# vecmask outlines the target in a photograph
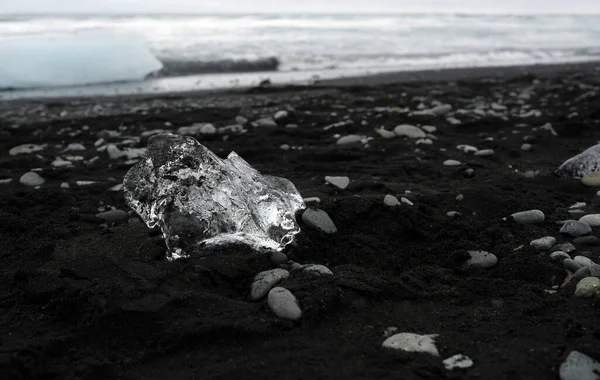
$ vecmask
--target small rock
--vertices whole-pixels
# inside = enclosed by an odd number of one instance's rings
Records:
[[[286,151],[290,149],[290,146],[287,144],[283,144],[280,146],[280,150],[281,149]]]
[[[279,265],[286,264],[289,260],[288,256],[284,253],[279,251],[273,251],[270,255],[270,260],[272,264],[277,266]]]
[[[456,160],[450,159],[449,159],[443,162],[444,167],[445,166],[452,167],[456,166],[460,166],[461,164],[461,162]]]
[[[498,261],[497,257],[493,254],[485,251],[468,251],[470,257],[465,264],[466,266],[473,267],[489,268],[495,266]]]
[[[463,201],[464,199],[464,195],[462,194],[458,194],[455,199],[458,201]]]
[[[573,260],[582,266],[590,266],[595,264],[592,260],[587,257],[579,255],[573,258]]]
[[[572,244],[568,242],[564,243],[558,244],[553,247],[552,247],[551,251],[563,251],[567,253],[570,253],[576,250],[576,247]]]
[[[348,177],[338,176],[326,176],[325,179],[326,182],[340,189],[345,189],[349,184],[350,180]]]
[[[96,214],[96,218],[97,217],[103,220],[108,223],[116,223],[120,221],[126,220],[128,217],[128,215],[126,211],[115,209],[117,210],[112,210]]]
[[[462,144],[455,147],[457,148],[457,149],[464,152],[465,153],[474,153],[478,152],[478,148],[475,147],[470,145]]]
[[[375,129],[375,132],[379,134],[382,138],[387,139],[391,139],[397,137],[397,136],[394,132],[390,131],[387,130],[382,127],[380,128]]]
[[[302,271],[303,273],[319,275],[333,275],[333,273],[330,269],[323,265],[315,264],[311,264],[303,267]]]
[[[395,126],[394,132],[396,135],[401,136],[418,139],[424,138],[426,137],[426,133],[422,130],[421,129],[411,125],[403,124],[396,127]]]
[[[600,244],[600,240],[598,237],[594,236],[581,236],[583,237],[578,237],[574,239],[573,240],[574,243],[580,245],[590,245],[594,246]]]
[[[8,184],[12,182],[12,178],[8,178],[6,179],[2,179],[0,180],[0,184]]]
[[[416,145],[429,145],[433,144],[433,141],[431,139],[425,138],[427,139],[420,139],[415,142]]]
[[[582,216],[579,220],[579,222],[585,223],[591,227],[595,227],[600,226],[600,214],[587,214],[589,215]]]
[[[512,220],[520,224],[532,224],[541,223],[545,221],[545,216],[543,212],[539,210],[527,210],[529,211],[524,211],[511,214]]]
[[[391,336],[383,342],[382,347],[410,352],[416,352],[427,353],[435,356],[439,356],[439,353],[435,345],[434,338],[440,335],[439,334],[421,335],[410,333],[399,333]]]
[[[491,156],[495,154],[495,151],[492,149],[483,149],[474,153],[475,156],[480,156],[484,157]]]
[[[572,281],[577,282],[582,279],[586,277],[590,277],[591,275],[590,267],[588,266],[583,266],[577,270],[572,276]]]
[[[460,212],[456,211],[450,211],[445,214],[449,217],[454,217],[460,215]]]
[[[316,203],[320,203],[321,201],[319,197],[308,197],[303,199],[303,200],[305,203],[309,203],[313,202]]]
[[[288,111],[284,110],[279,110],[281,111],[278,111],[274,114],[273,119],[277,121],[277,120],[281,120],[287,118],[289,115]]]
[[[10,149],[9,151],[9,155],[14,156],[14,155],[23,154],[28,154],[43,150],[48,146],[46,144],[42,145],[30,144],[24,144],[22,145],[16,146]]]
[[[414,206],[414,203],[408,199],[404,197],[401,197],[400,201],[402,202],[400,203],[404,203],[410,206]]]
[[[462,369],[470,368],[474,363],[470,358],[466,356],[461,354],[457,354],[442,361],[444,365],[447,370]]]
[[[474,177],[475,173],[474,169],[470,168],[467,168],[463,174],[463,176],[466,178],[470,178]]]
[[[600,279],[596,277],[585,277],[577,283],[575,292],[575,296],[583,298],[591,298],[596,292],[600,290]]]
[[[400,203],[398,199],[394,196],[389,194],[385,196],[383,201],[386,206],[390,206],[391,207],[400,205]]]
[[[590,276],[600,278],[600,265],[598,264],[593,264],[588,267],[590,271]]]
[[[235,117],[235,120],[236,124],[243,125],[247,123],[248,121],[248,119],[242,116],[239,116],[239,115]]]
[[[45,183],[45,179],[38,174],[34,172],[30,172],[23,174],[20,178],[20,183],[26,186],[30,186],[32,187],[39,186]]]
[[[269,117],[265,117],[267,118],[262,118],[257,120],[252,123],[254,127],[277,127],[278,125],[276,121],[273,118]]]
[[[585,235],[591,232],[592,230],[588,224],[573,220],[569,220],[561,227],[560,232],[562,234],[568,235],[573,237],[577,237]]]
[[[567,259],[571,259],[570,254],[569,256],[566,252],[560,251],[556,251],[550,254],[550,259],[553,261],[557,262],[562,263]]]
[[[307,208],[302,215],[302,220],[308,225],[324,233],[329,234],[333,234],[337,232],[337,229],[333,222],[325,211],[321,210],[316,210],[309,208]]]
[[[521,145],[521,150],[526,151],[531,151],[532,147],[532,145],[528,143],[525,143]]]
[[[584,202],[576,202],[576,203],[570,206],[569,205],[569,209],[577,209],[585,207],[587,204]]]
[[[437,131],[437,128],[435,126],[431,126],[427,125],[426,126],[422,126],[421,129],[422,129],[428,133],[433,133]]]
[[[448,113],[452,110],[452,106],[448,104],[444,104],[435,107],[429,110],[433,115],[438,116],[442,116]]]
[[[585,175],[581,180],[582,184],[589,187],[600,187],[600,171],[594,171],[596,172],[591,172]]]
[[[600,373],[600,362],[599,362],[580,352],[576,351],[571,351],[564,362],[560,365],[559,372],[560,380],[598,380],[598,373]]]
[[[255,276],[252,284],[251,285],[251,300],[258,300],[262,298],[279,282],[284,279],[288,279],[290,275],[287,270],[277,268],[260,272]]]
[[[275,287],[269,291],[267,299],[268,305],[277,317],[294,321],[300,319],[302,312],[294,295],[287,289],[280,287]]]
[[[563,261],[563,265],[565,269],[573,273],[577,272],[581,267],[581,265],[575,261],[571,259],[566,259]]]
[[[348,135],[346,136],[340,137],[337,141],[338,146],[339,145],[343,145],[357,143],[361,142],[363,138],[363,136],[355,135]]]
[[[530,246],[537,250],[543,251],[544,250],[548,250],[552,248],[556,242],[555,238],[551,236],[547,236],[532,241],[530,242]]]

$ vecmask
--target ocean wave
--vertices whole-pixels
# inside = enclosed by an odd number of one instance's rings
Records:
[[[277,71],[280,65],[280,60],[276,57],[267,57],[253,60],[239,59],[241,60],[227,59],[205,61],[174,59],[170,59],[166,58],[160,59],[163,65],[163,68],[148,75],[148,78],[170,77],[203,74],[230,73],[259,72]]]

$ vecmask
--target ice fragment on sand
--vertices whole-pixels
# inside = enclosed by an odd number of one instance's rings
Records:
[[[124,193],[128,205],[139,214],[149,227],[160,227],[167,244],[170,260],[191,254],[207,246],[234,243],[246,244],[257,250],[269,249],[282,250],[300,230],[295,218],[295,213],[305,207],[302,197],[291,182],[284,178],[262,175],[234,152],[225,159],[220,158],[193,138],[170,134],[159,134],[149,138],[146,156],[126,174],[124,181]]]
[[[382,345],[383,347],[410,352],[419,352],[428,353],[435,356],[440,356],[434,342],[434,338],[438,336],[438,334],[424,335],[420,335],[412,333],[400,333],[391,336],[384,341]]]
[[[565,161],[557,170],[558,173],[564,173],[576,177],[585,177],[588,173],[600,171],[600,144],[598,144],[589,148],[583,152]]]

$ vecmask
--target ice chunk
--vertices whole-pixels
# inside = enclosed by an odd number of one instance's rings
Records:
[[[68,36],[57,36],[42,38],[40,36],[0,39],[0,56],[2,60],[0,67],[0,88],[25,88],[82,85],[96,83],[142,80],[150,73],[162,68],[162,64],[149,50],[142,40],[135,36],[96,31],[75,34]]]
[[[592,172],[600,171],[600,144],[591,147],[566,161],[558,168],[557,173],[564,173],[576,177],[582,177]]]
[[[170,260],[201,252],[204,247],[232,243],[242,243],[259,250],[282,250],[300,230],[294,214],[305,207],[303,199],[293,184],[285,178],[262,175],[233,151],[225,160],[220,158],[192,137],[169,134],[159,134],[149,137],[146,156],[126,174],[123,185],[126,200],[129,206],[139,214],[149,227],[160,227],[166,242]]]

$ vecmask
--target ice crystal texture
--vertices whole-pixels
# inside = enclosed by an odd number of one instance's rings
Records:
[[[582,177],[591,172],[600,171],[600,144],[593,146],[564,162],[558,169],[557,173],[563,173],[578,177]]]
[[[128,172],[123,182],[126,201],[130,207],[138,213],[150,228],[160,226],[167,245],[169,259],[175,259],[197,253],[210,246],[234,243],[246,244],[257,250],[281,250],[301,231],[295,219],[296,211],[305,208],[303,199],[291,181],[280,177],[262,175],[234,152],[230,153],[227,159],[222,159],[191,137],[169,134],[161,134],[150,137],[145,157]]]

